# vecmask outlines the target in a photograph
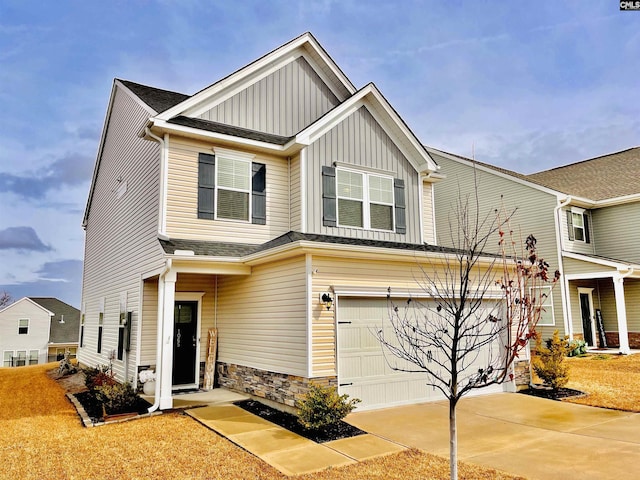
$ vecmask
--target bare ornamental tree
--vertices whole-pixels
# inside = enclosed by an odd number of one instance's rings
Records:
[[[457,231],[451,235],[456,248],[447,252],[444,248],[438,260],[430,260],[430,269],[422,268],[422,278],[418,281],[424,293],[424,299],[410,299],[399,304],[394,303],[391,288],[388,292],[390,326],[376,331],[389,367],[396,371],[424,373],[426,386],[440,391],[449,402],[450,448],[451,479],[458,479],[456,407],[460,399],[471,391],[514,379],[513,365],[536,334],[535,329],[543,309],[542,305],[547,295],[540,287],[555,284],[560,276],[559,270],[550,278],[548,265],[537,253],[535,236],[529,235],[520,249],[508,224],[512,214],[504,215],[504,208],[481,219],[477,213],[469,215],[468,200],[465,205],[458,201],[457,216]],[[488,255],[483,253],[491,239],[498,239],[499,255]]]

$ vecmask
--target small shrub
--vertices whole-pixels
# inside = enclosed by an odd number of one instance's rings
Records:
[[[112,385],[104,385],[95,388],[96,396],[97,400],[102,403],[107,414],[115,414],[133,412],[135,411],[139,401],[139,397],[132,387],[130,383],[116,383]]]
[[[581,339],[574,339],[568,342],[568,357],[578,356],[582,356],[586,354],[587,345],[585,341]]]
[[[566,385],[569,379],[569,367],[564,363],[569,349],[567,337],[560,337],[558,330],[556,330],[551,338],[546,340],[544,347],[539,339],[536,350],[537,355],[533,360],[533,367],[535,372],[542,381],[554,390],[556,390]]]
[[[361,400],[356,398],[349,399],[349,395],[345,394],[339,395],[335,387],[324,386],[311,384],[309,391],[305,396],[303,400],[298,403],[299,413],[298,421],[307,429],[318,429],[336,423],[350,413]]]
[[[96,367],[89,367],[82,369],[85,376],[85,385],[90,391],[94,391],[98,387],[115,385],[117,383],[111,371],[111,368],[107,365],[104,365]]]

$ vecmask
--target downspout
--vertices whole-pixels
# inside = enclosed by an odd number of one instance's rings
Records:
[[[162,337],[164,318],[164,278],[167,272],[171,270],[172,264],[172,260],[167,258],[165,266],[159,276],[158,283],[158,300],[157,325],[156,378],[154,404],[147,409],[150,414],[159,408],[162,377],[160,370],[161,370],[162,360],[163,355],[162,348],[163,344]]]
[[[568,281],[564,273],[564,268],[562,252],[562,242],[563,240],[561,224],[561,219],[559,213],[561,209],[568,205],[571,202],[572,198],[569,194],[564,200],[559,202],[554,209],[556,236],[557,257],[559,264],[559,269],[562,273],[561,290],[561,294],[563,317],[565,325],[565,334],[569,335],[569,339],[573,339],[573,326],[569,314],[568,301],[567,297],[569,289]]]
[[[159,197],[158,228],[158,232],[160,236],[165,236],[166,225],[165,216],[166,194],[166,181],[165,177],[167,169],[166,167],[167,155],[166,149],[167,145],[164,139],[152,133],[147,125],[144,130],[144,133],[159,143],[160,147],[160,174]]]

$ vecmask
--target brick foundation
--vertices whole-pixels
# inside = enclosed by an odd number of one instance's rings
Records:
[[[337,386],[337,380],[336,376],[326,377],[308,378],[267,371],[245,366],[218,362],[217,366],[218,382],[219,386],[238,392],[269,400],[290,407],[295,407],[296,401],[301,400],[308,391],[310,383],[325,385]]]
[[[619,333],[616,331],[607,331],[606,335],[607,347],[619,347]],[[640,332],[628,332],[628,339],[630,348],[635,349],[640,349]]]

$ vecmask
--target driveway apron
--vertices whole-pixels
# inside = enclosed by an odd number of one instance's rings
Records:
[[[635,466],[640,464],[640,414],[610,410],[537,398],[521,394],[501,393],[461,399],[457,407],[459,460],[486,466],[533,479],[579,478],[583,479],[616,479],[636,478]],[[348,422],[363,430],[409,447],[414,447],[442,456],[449,456],[448,402],[434,402],[429,403],[354,413],[347,417]]]

